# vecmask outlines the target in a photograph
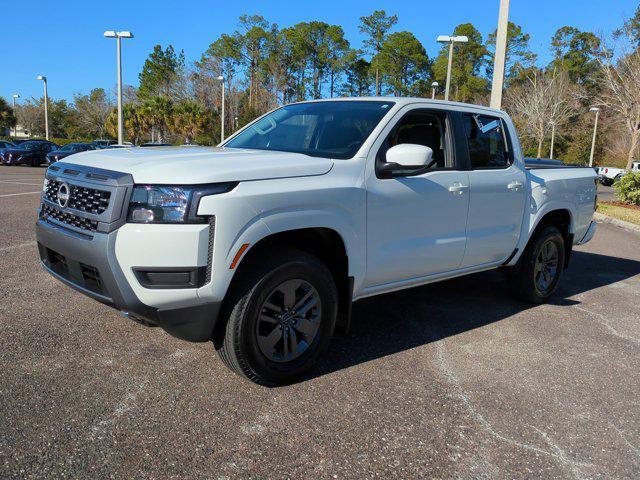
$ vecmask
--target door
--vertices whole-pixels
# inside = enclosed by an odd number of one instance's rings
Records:
[[[376,168],[369,168],[366,179],[367,199],[367,271],[364,284],[366,288],[454,270],[460,266],[464,253],[466,238],[465,232],[469,198],[468,172],[459,170],[456,163],[456,156],[452,148],[451,120],[447,112],[428,109],[414,109],[407,112],[385,135],[381,145],[372,149],[375,159],[368,159]],[[386,150],[398,144],[417,144],[430,147],[433,151],[433,164],[418,171],[396,174],[384,179],[381,168],[386,162]]]
[[[500,118],[477,114],[463,113],[458,117],[462,123],[461,131],[465,137],[468,157],[470,194],[469,213],[467,225],[467,245],[462,267],[469,267],[504,261],[514,250],[519,238],[526,197],[526,173],[523,166],[514,162],[513,142],[509,140],[509,134]]]

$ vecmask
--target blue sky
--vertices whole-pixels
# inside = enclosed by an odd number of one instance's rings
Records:
[[[352,1],[346,0],[298,1],[128,0],[91,1],[51,0],[28,1],[0,0],[0,12],[2,20],[2,45],[0,59],[0,95],[8,99],[17,91],[24,98],[42,95],[42,83],[35,80],[37,74],[48,76],[50,97],[71,99],[75,92],[87,93],[93,87],[113,88],[115,84],[115,41],[103,38],[104,29],[130,30],[136,35],[136,39],[123,41],[124,83],[138,85],[137,76],[145,59],[155,44],[173,44],[176,50],[184,49],[188,61],[197,60],[210,43],[222,33],[229,33],[236,29],[238,17],[244,13],[264,15],[269,21],[285,26],[315,19],[342,25],[351,44],[359,48],[363,38],[358,31],[359,17],[379,8],[397,14],[400,19],[395,29],[413,31],[432,57],[438,52],[437,35],[450,33],[457,24],[468,22],[474,23],[484,36],[496,28],[499,0],[391,1]],[[639,0],[511,0],[510,20],[522,26],[532,37],[531,46],[543,64],[549,59],[549,41],[556,29],[567,24],[598,33],[608,33],[619,26],[624,18],[631,16],[639,4]]]

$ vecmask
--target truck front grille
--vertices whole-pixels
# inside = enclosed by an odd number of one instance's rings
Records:
[[[41,210],[43,219],[47,219],[50,218],[67,225],[93,232],[97,231],[98,223],[99,222],[85,218],[63,211],[51,207],[45,204],[42,204],[42,210]]]
[[[68,208],[70,208],[93,214],[102,214],[108,208],[111,195],[110,191],[107,191],[74,185],[69,185],[70,193]],[[58,190],[62,182],[51,179],[47,179],[45,189],[45,197],[52,202],[58,202],[57,198]]]

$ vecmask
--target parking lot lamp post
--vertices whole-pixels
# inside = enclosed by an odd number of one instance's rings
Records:
[[[13,94],[13,114],[17,119],[16,112],[16,100],[21,97],[20,96],[19,94]],[[17,137],[17,120],[16,123],[14,126],[14,137]]]
[[[236,115],[234,118],[234,132],[237,131],[238,127],[238,118]]]
[[[550,159],[554,159],[554,146],[555,140],[556,122],[554,121],[550,121],[549,124],[551,125],[552,129],[551,141],[550,152]]]
[[[118,32],[114,31],[105,31],[104,36],[108,38],[115,38],[117,43],[117,100],[118,122],[118,144],[123,144],[124,140],[123,114],[122,103],[122,73],[121,50],[121,38],[132,38],[134,37],[132,33],[128,31],[122,31]]]
[[[442,35],[437,38],[437,42],[442,43],[449,43],[449,50],[447,72],[444,99],[446,102],[449,98],[450,86],[452,65],[454,44],[457,43],[464,43],[468,42],[468,36],[450,36]]]
[[[48,103],[47,84],[47,80],[46,76],[38,75],[37,80],[43,81],[44,89],[44,102],[45,124],[45,134],[46,140],[49,140],[49,136],[48,113]]]
[[[435,81],[431,83],[432,91],[432,99],[435,99],[436,91],[436,90],[439,85],[440,84],[436,81]]]
[[[217,79],[221,82],[221,89],[222,87],[221,94],[221,142],[223,142],[225,138],[225,89],[224,78],[221,74]]]
[[[594,128],[591,147],[589,165],[591,167],[593,167],[593,164],[595,147],[597,131],[598,124],[599,114],[600,109],[597,107],[591,107],[590,110],[591,112],[595,112],[595,119]]]

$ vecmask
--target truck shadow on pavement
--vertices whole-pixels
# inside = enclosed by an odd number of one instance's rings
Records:
[[[330,346],[309,378],[320,376],[485,326],[537,306],[519,302],[509,295],[502,273],[498,271],[490,271],[361,300],[354,304],[351,330],[347,336],[335,336]],[[573,252],[570,268],[565,271],[558,290],[549,303],[556,305],[575,305],[581,303],[570,297],[640,275],[640,261],[584,252]]]

